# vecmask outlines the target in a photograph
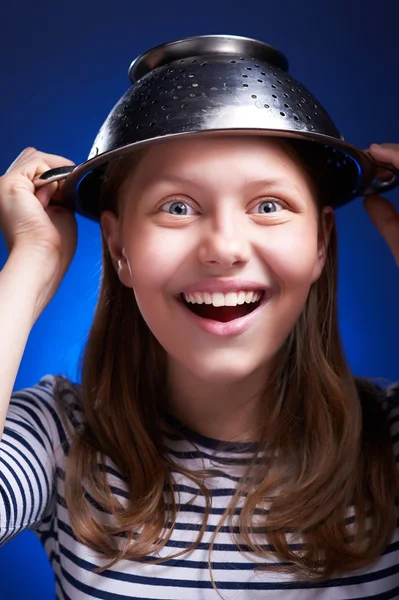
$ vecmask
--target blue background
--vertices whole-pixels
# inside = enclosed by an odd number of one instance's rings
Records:
[[[202,2],[172,1],[167,3],[156,0],[151,2],[87,0],[63,2],[26,2],[3,4],[0,22],[0,63],[1,83],[0,106],[0,173],[4,171],[24,147],[33,146],[47,152],[64,155],[78,163],[85,160],[96,133],[110,109],[128,87],[127,69],[133,57],[152,46],[175,38],[208,33],[228,33],[258,38],[278,47],[289,57],[291,73],[309,88],[327,109],[348,141],[366,149],[372,142],[399,141],[399,98],[397,81],[399,69],[399,3],[395,0],[381,0],[375,4],[365,0],[303,1],[207,0]],[[363,209],[361,199],[337,212],[340,246],[340,322],[347,355],[354,372],[366,376],[399,379],[397,340],[399,336],[399,273],[391,255]],[[17,389],[36,383],[43,374],[61,372],[76,379],[76,364],[90,325],[97,297],[100,269],[100,242],[98,225],[78,217],[79,241],[76,255],[68,273],[55,297],[32,330],[15,385]],[[0,550],[0,600],[47,600],[55,597],[52,572],[40,544],[33,534],[25,532]],[[8,254],[0,235],[0,267],[4,264]],[[387,195],[399,209],[399,191]]]

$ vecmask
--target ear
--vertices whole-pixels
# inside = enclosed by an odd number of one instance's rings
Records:
[[[318,239],[317,256],[312,282],[313,284],[320,276],[326,263],[327,252],[331,236],[331,233],[335,223],[335,218],[333,208],[329,206],[323,208],[320,218],[320,223]]]
[[[126,257],[125,251],[122,243],[119,220],[112,211],[106,210],[101,213],[100,218],[101,227],[110,255],[114,267],[122,284],[132,289],[132,285],[130,266]]]

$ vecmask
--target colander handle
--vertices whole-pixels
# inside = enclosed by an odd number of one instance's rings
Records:
[[[377,162],[377,166],[381,168],[391,172],[392,176],[389,180],[385,181],[374,180],[370,185],[362,194],[366,196],[376,194],[384,193],[395,188],[395,187],[399,186],[399,170],[391,164]]]
[[[73,172],[76,167],[74,166],[65,166],[48,170],[32,181],[34,185],[36,190],[40,188],[55,182],[61,181],[65,179]],[[75,211],[75,207],[71,205],[63,203],[62,200],[51,198],[49,205],[52,206],[62,206],[71,210]]]
[[[33,185],[34,183],[36,190],[48,184],[66,179],[68,175],[72,173],[76,167],[72,166],[65,166],[52,169],[46,171],[38,177],[33,180]]]

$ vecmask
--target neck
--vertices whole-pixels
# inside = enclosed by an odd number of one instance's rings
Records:
[[[264,367],[243,380],[231,381],[205,381],[180,364],[170,363],[168,373],[169,400],[171,409],[175,416],[189,428],[204,436],[219,440],[241,442],[253,442],[259,439],[261,416],[261,397],[267,378]]]

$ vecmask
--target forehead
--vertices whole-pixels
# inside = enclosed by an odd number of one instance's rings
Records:
[[[177,138],[151,147],[136,166],[132,175],[132,180],[137,184],[144,184],[149,180],[153,181],[166,176],[176,175],[189,179],[208,179],[226,176],[230,179],[242,179],[243,181],[264,176],[272,176],[309,186],[310,179],[303,166],[299,156],[283,142],[279,140],[257,136],[199,136]]]

